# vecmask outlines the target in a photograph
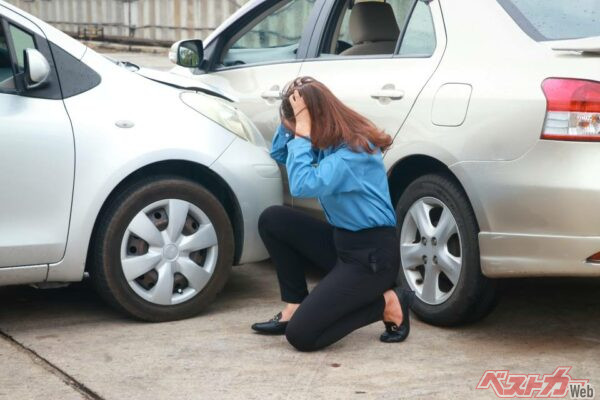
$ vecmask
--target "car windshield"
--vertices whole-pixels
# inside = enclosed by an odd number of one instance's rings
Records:
[[[561,40],[600,36],[600,9],[598,5],[598,0],[497,0],[522,29],[536,41]]]

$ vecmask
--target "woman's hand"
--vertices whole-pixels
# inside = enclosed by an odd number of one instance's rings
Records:
[[[310,113],[303,98],[301,96],[299,92],[296,89],[292,95],[291,95],[289,100],[294,112],[296,121],[295,128],[295,132],[296,136],[301,136],[309,138],[311,134],[311,118]]]

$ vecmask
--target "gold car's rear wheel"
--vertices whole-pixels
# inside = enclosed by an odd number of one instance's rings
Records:
[[[488,314],[495,304],[496,294],[496,286],[495,281],[485,277],[481,272],[478,239],[479,228],[468,198],[459,183],[451,176],[440,174],[430,174],[419,177],[410,184],[398,200],[396,209],[400,234],[401,271],[398,279],[416,292],[416,298],[413,304],[413,310],[422,320],[435,325],[450,326],[478,320]]]
[[[440,305],[450,298],[456,288],[462,269],[462,242],[460,232],[455,218],[450,208],[439,199],[427,196],[417,199],[410,207],[403,220],[400,236],[401,261],[406,281],[419,299],[428,305]]]

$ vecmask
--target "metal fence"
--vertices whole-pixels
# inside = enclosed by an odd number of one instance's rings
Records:
[[[165,45],[184,38],[205,38],[223,21],[248,0],[7,0],[11,3],[42,19],[60,29],[76,37],[83,39],[93,39]]]

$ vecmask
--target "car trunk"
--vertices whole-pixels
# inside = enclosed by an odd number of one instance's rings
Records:
[[[545,42],[540,42],[551,50],[555,62],[553,65],[561,75],[559,77],[564,77],[600,81],[600,36],[586,38]]]

